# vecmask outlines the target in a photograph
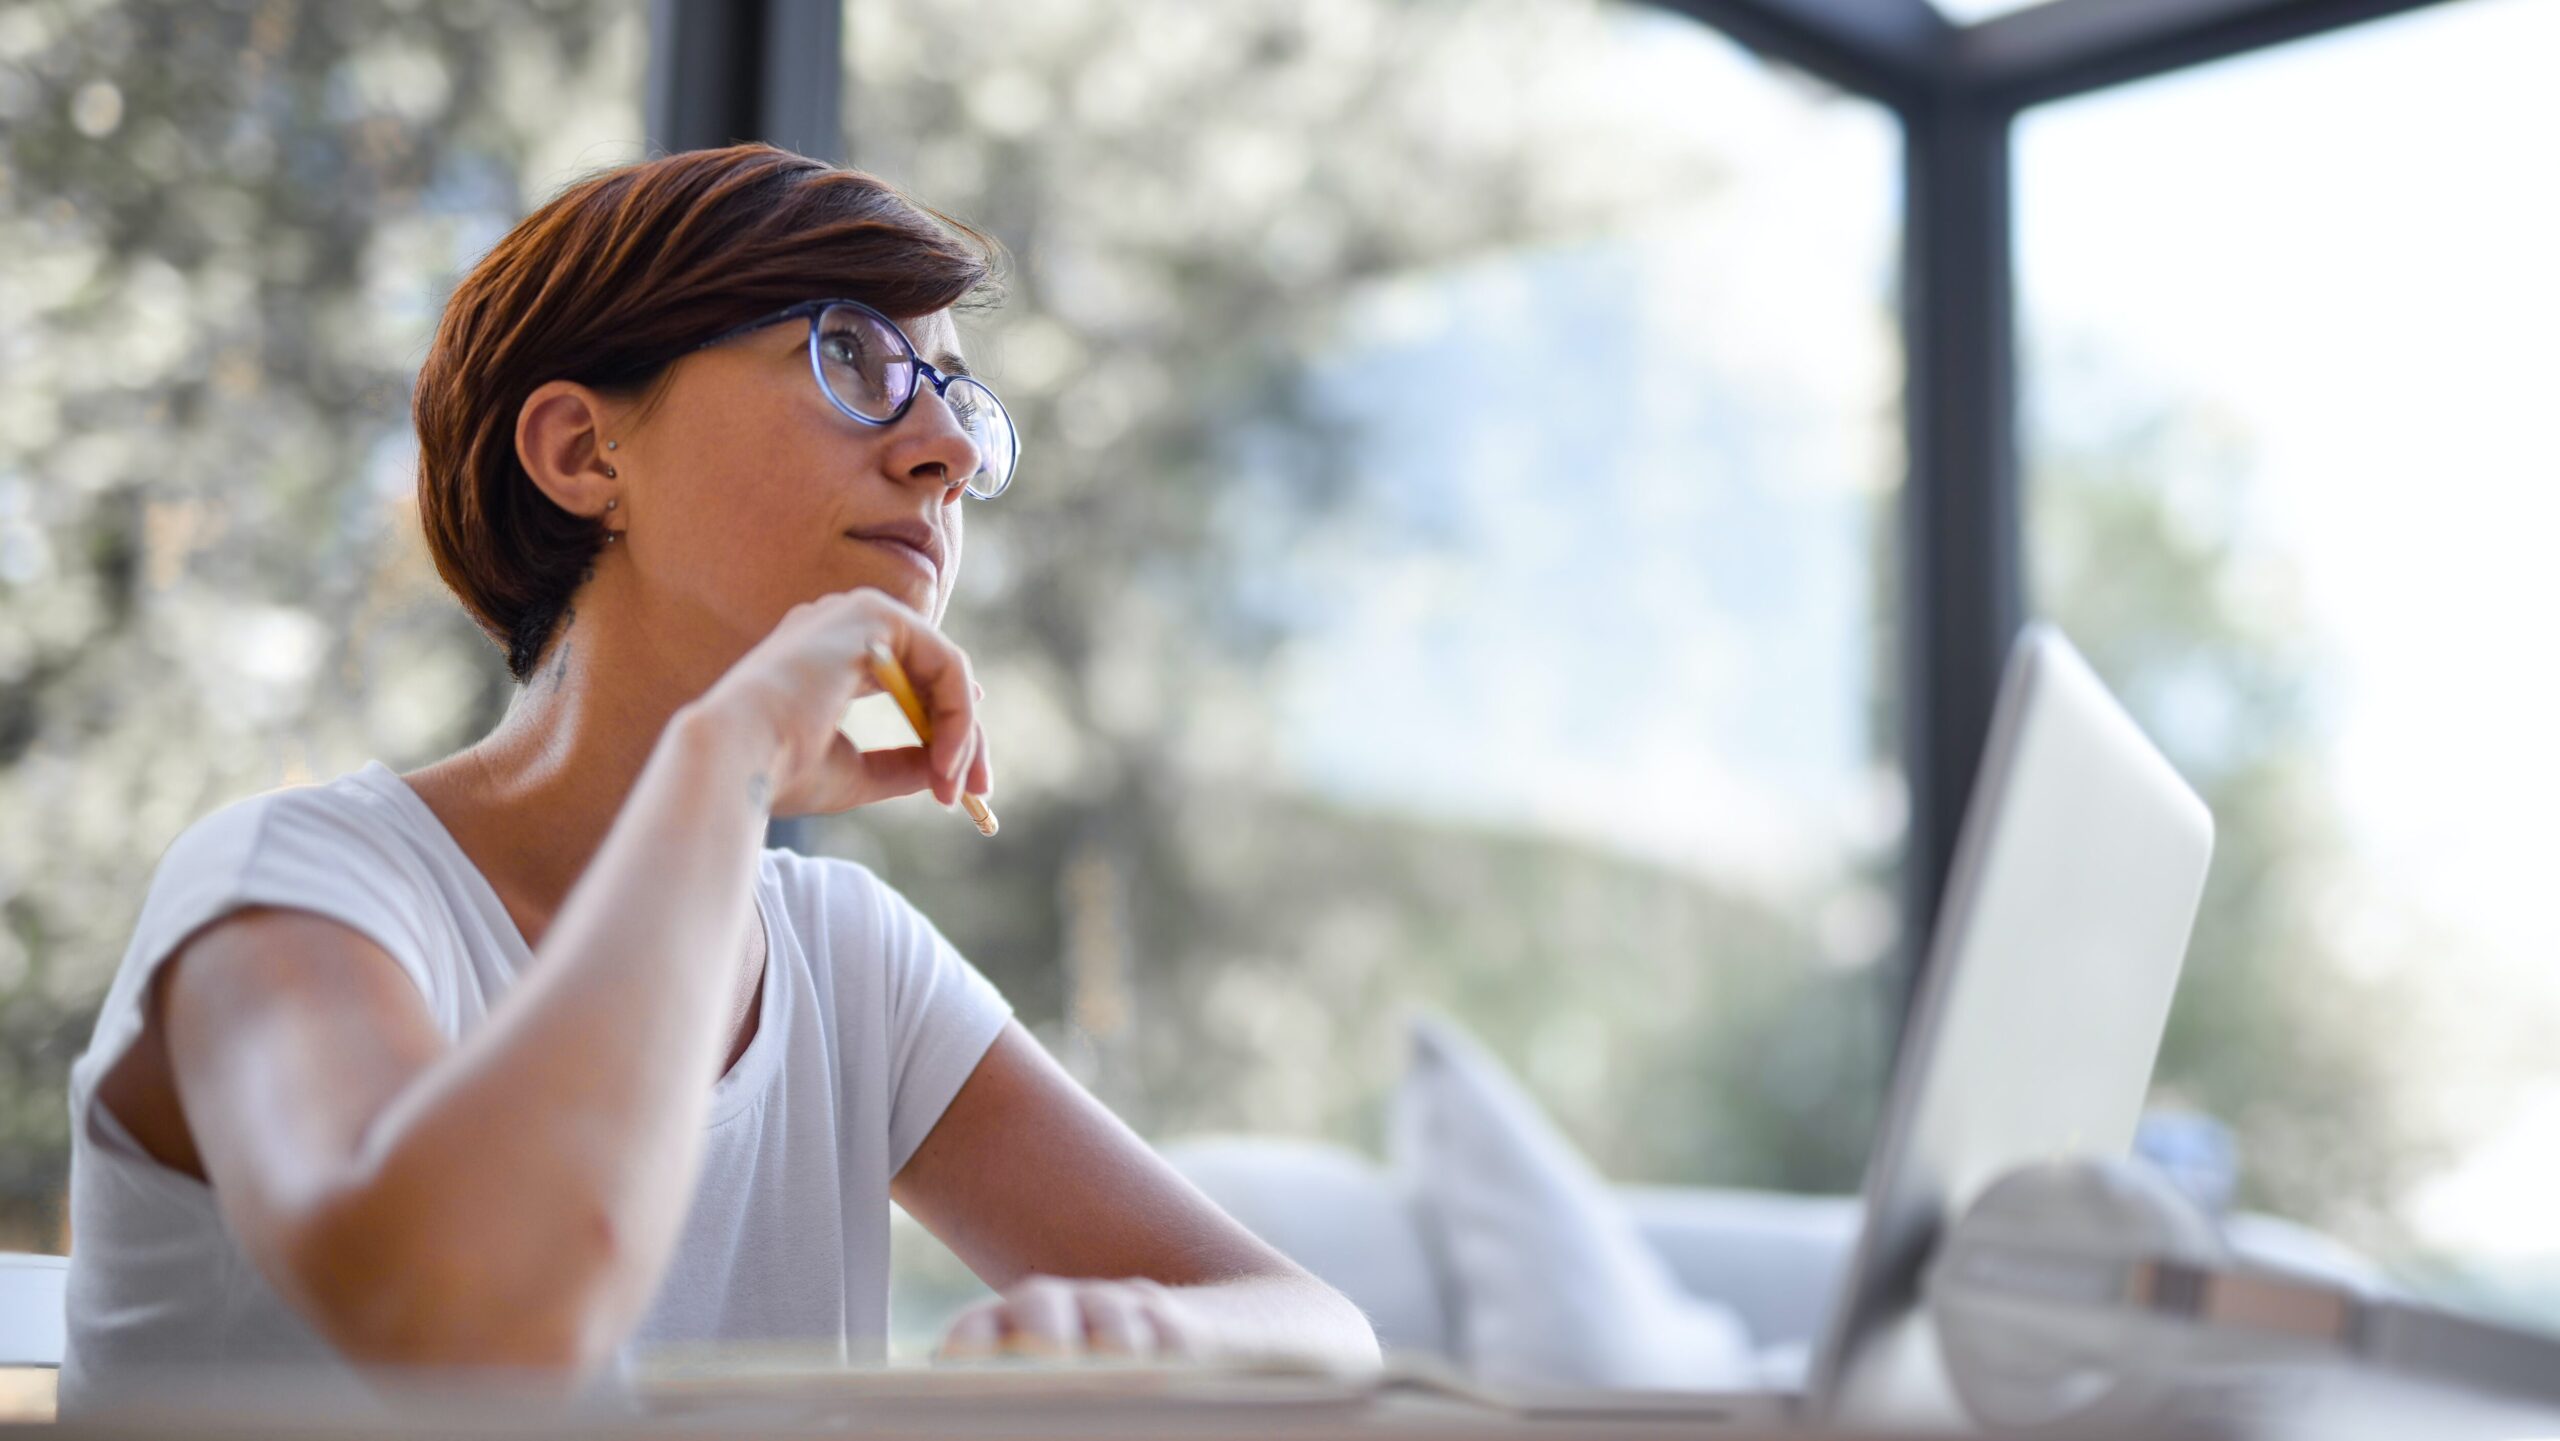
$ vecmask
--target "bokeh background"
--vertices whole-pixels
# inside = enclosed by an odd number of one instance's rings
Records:
[[[1011,298],[963,332],[1027,435],[1016,487],[978,512],[950,626],[985,676],[1006,830],[992,845],[921,801],[817,822],[801,843],[871,864],[926,908],[1087,1084],[1151,1138],[1224,1130],[1325,1138],[1375,1152],[1408,1008],[1444,1010],[1480,1034],[1614,1180],[1854,1190],[1884,1080],[1909,933],[1899,886],[1908,815],[1899,733],[1903,136],[1892,111],[1750,53],[1699,22],[1630,0],[1004,0],[941,7],[848,0],[843,154],[1007,243]],[[2216,811],[2222,837],[2154,1097],[2231,1135],[2243,1202],[2330,1229],[2432,1290],[2558,1321],[2560,923],[2541,890],[2559,859],[2551,537],[2559,533],[2560,189],[2549,182],[2560,8],[2543,0],[2445,0],[2409,14],[2026,112],[2013,146],[2029,606],[2067,628]],[[254,790],[440,758],[492,726],[510,694],[501,659],[439,587],[417,533],[408,387],[450,285],[514,220],[583,172],[640,158],[647,17],[639,4],[9,0],[0,5],[0,1249],[62,1250],[66,1080],[162,848],[192,819]],[[908,1228],[901,1261],[923,1295],[949,1265]]]

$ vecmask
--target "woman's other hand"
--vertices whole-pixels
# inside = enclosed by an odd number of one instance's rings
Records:
[[[942,1361],[964,1361],[1006,1356],[1059,1358],[1084,1356],[1137,1359],[1202,1359],[1208,1351],[1203,1322],[1174,1289],[1148,1279],[1072,1279],[1035,1275],[1023,1278],[1000,1295],[965,1310],[948,1328],[936,1358]]]

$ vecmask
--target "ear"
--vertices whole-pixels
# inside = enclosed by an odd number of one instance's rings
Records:
[[[608,500],[621,494],[622,481],[608,472],[619,468],[616,457],[605,452],[605,434],[616,412],[599,392],[572,381],[554,380],[537,387],[520,407],[515,434],[516,453],[528,476],[555,504],[572,513],[601,519]]]

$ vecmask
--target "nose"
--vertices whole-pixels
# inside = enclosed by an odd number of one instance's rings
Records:
[[[938,485],[946,491],[956,493],[975,475],[983,462],[982,455],[937,386],[928,381],[922,384],[908,412],[892,430],[888,467],[891,473],[913,483]]]

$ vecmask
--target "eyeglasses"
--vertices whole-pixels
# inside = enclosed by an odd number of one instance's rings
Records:
[[[841,413],[868,426],[885,427],[898,422],[911,408],[925,380],[946,404],[978,453],[978,469],[965,481],[968,495],[990,500],[1008,488],[1019,459],[1019,437],[995,392],[976,378],[957,371],[947,374],[925,361],[903,331],[881,311],[858,301],[835,299],[804,302],[734,328],[692,348],[706,349],[787,320],[805,317],[810,320],[808,351],[811,370],[823,394]]]

